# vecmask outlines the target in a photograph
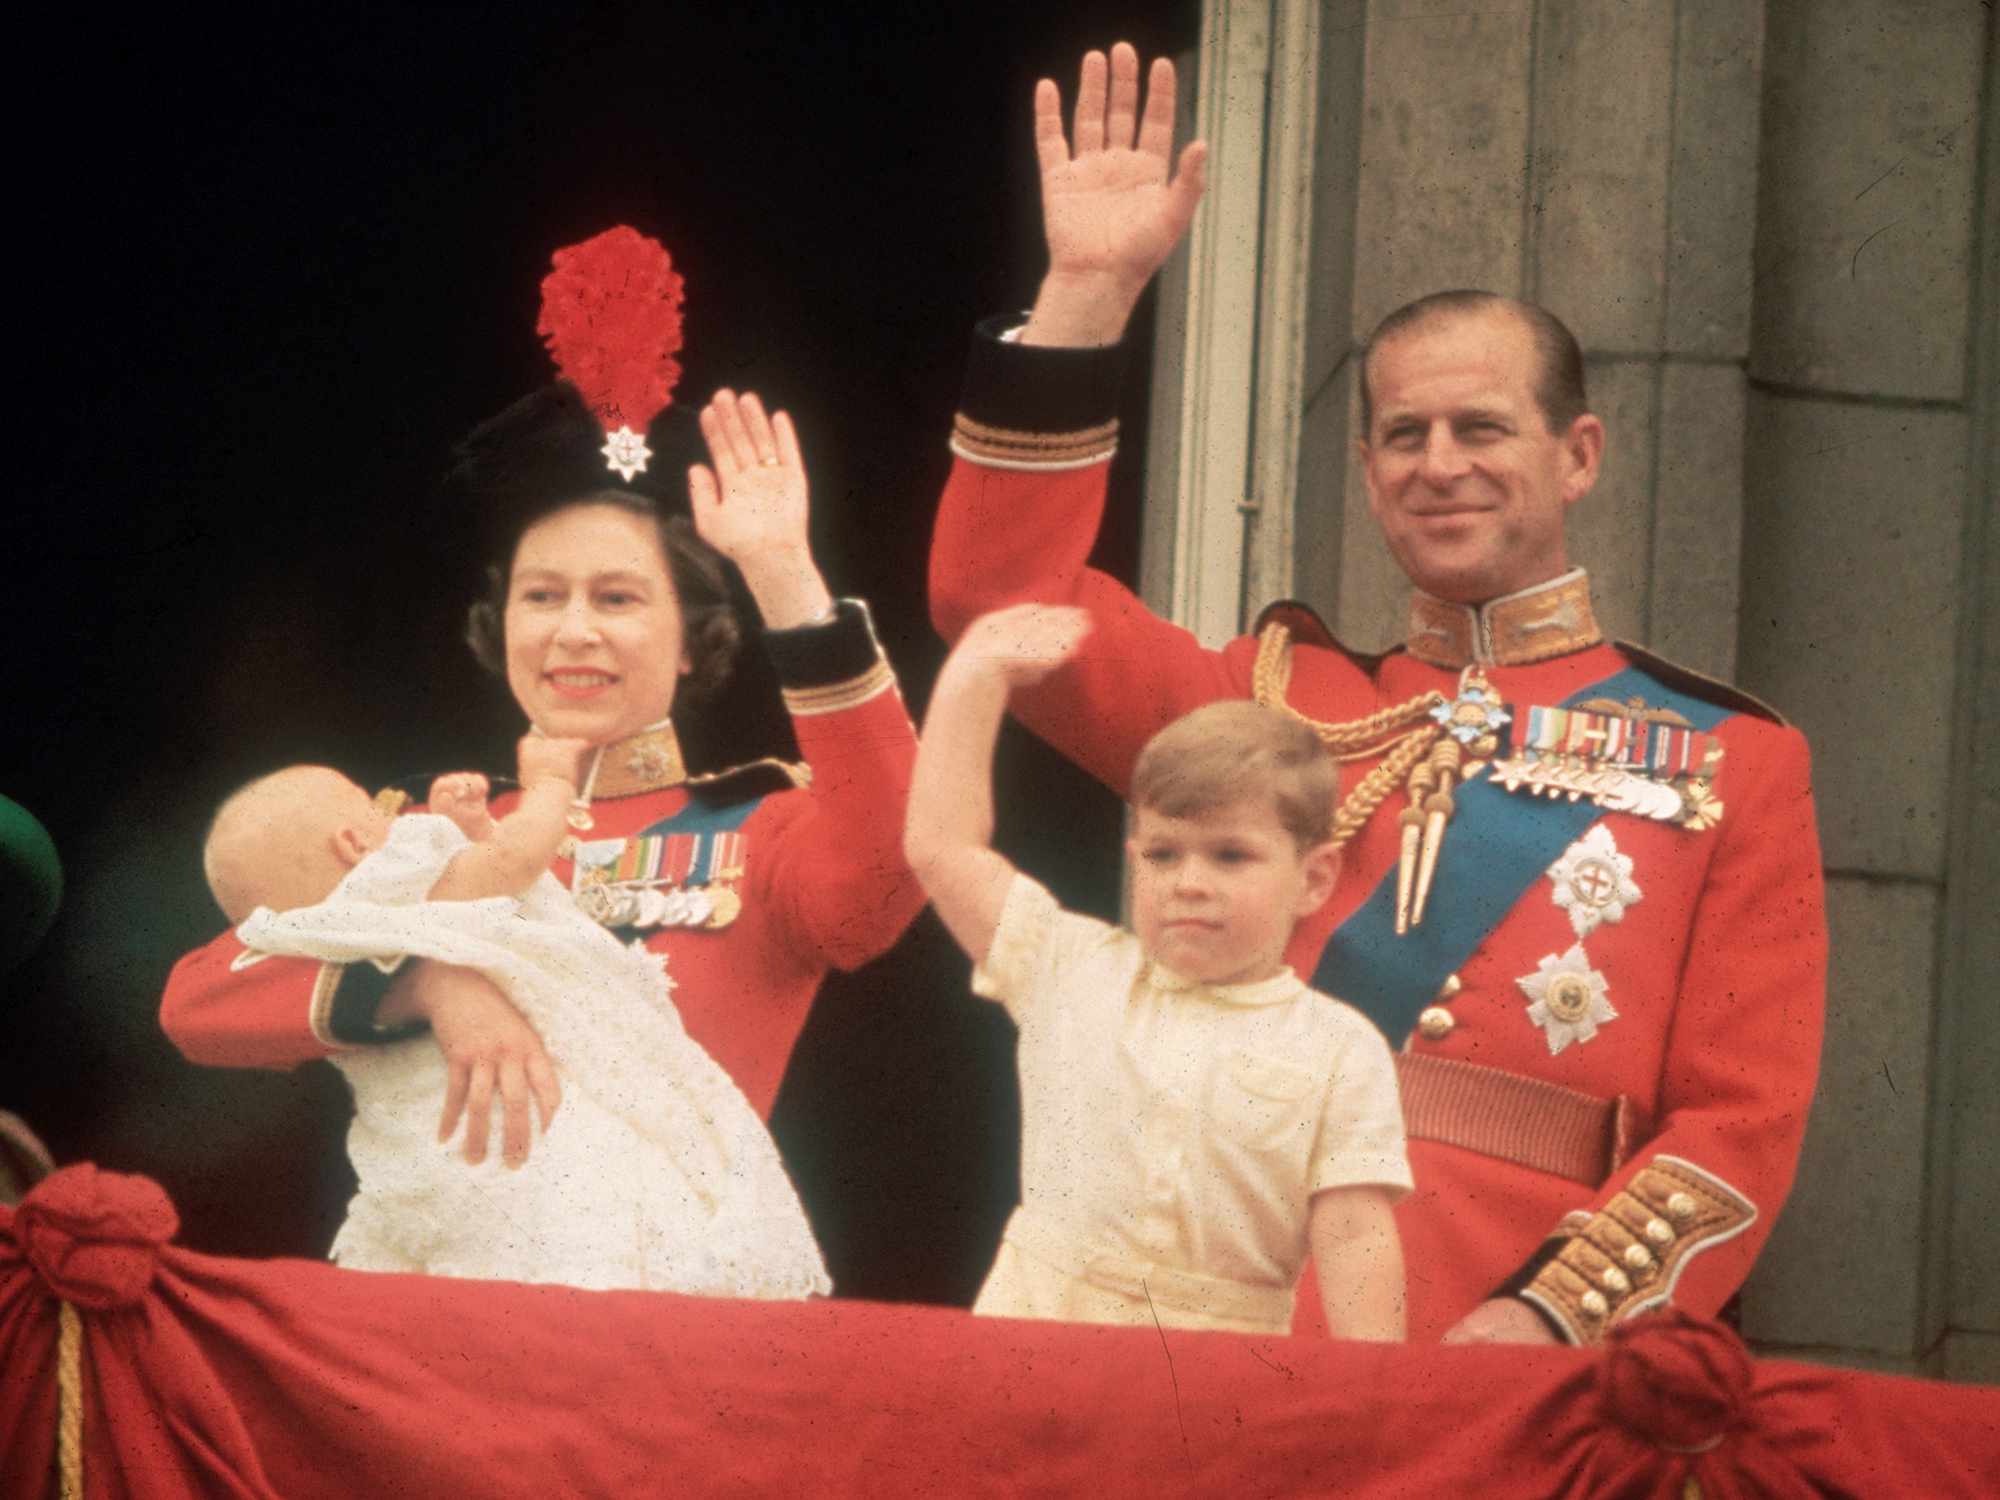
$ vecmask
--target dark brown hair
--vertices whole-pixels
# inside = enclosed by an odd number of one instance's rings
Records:
[[[1249,700],[1223,700],[1206,705],[1179,718],[1154,735],[1142,749],[1132,772],[1131,804],[1174,818],[1196,817],[1252,798],[1269,797],[1281,822],[1301,852],[1331,839],[1339,770],[1314,731],[1299,720]]]
[[[1535,303],[1477,289],[1455,289],[1428,294],[1390,312],[1376,327],[1362,348],[1360,403],[1364,436],[1372,434],[1373,401],[1371,368],[1373,354],[1384,342],[1427,323],[1502,308],[1519,318],[1527,328],[1535,349],[1538,366],[1533,395],[1551,432],[1559,435],[1567,431],[1576,418],[1588,411],[1582,352],[1572,332],[1557,316]]]
[[[632,491],[608,487],[527,516],[506,540],[505,550],[487,564],[487,594],[469,608],[466,638],[478,662],[503,680],[506,674],[504,619],[513,560],[523,534],[542,520],[580,506],[606,505],[654,522],[682,619],[683,643],[691,667],[676,695],[676,706],[697,703],[714,694],[729,677],[742,640],[742,628],[730,599],[722,556],[697,535],[686,518],[662,516],[650,498]]]

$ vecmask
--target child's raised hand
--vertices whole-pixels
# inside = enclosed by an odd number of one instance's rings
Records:
[[[997,674],[1011,689],[1038,683],[1074,655],[1093,627],[1088,611],[1074,606],[1028,603],[993,611],[975,620],[962,637],[953,656],[981,670]]]
[[[487,778],[478,772],[462,772],[443,775],[434,780],[429,791],[427,805],[431,812],[448,817],[470,839],[476,842],[484,837],[490,824],[488,809],[489,784]]]
[[[586,740],[529,734],[520,739],[517,749],[518,776],[524,790],[544,781],[559,781],[574,789],[580,787],[583,779],[583,762],[592,747]]]

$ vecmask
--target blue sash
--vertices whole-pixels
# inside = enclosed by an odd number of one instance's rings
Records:
[[[1393,1048],[1401,1045],[1422,1010],[1553,863],[1605,813],[1594,803],[1510,793],[1483,776],[1453,791],[1456,811],[1448,824],[1423,922],[1400,937],[1395,932],[1397,869],[1393,864],[1369,897],[1331,936],[1310,980],[1313,987],[1358,1009],[1380,1029]],[[1649,706],[1671,708],[1704,733],[1731,715],[1725,709],[1669,688],[1638,668],[1629,666],[1572,694],[1563,706],[1572,707],[1591,697],[1643,698]],[[1518,731],[1527,705],[1509,704]]]

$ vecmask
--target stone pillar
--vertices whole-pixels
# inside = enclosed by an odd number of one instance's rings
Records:
[[[1822,1080],[1796,1191],[1746,1295],[1746,1330],[1766,1342],[1907,1368],[1933,1349],[1945,1324],[1944,1249],[1951,1184],[1935,1129],[1950,1077],[1937,1066],[1940,939],[1951,831],[1954,702],[1964,621],[1960,591],[1968,497],[1973,217],[1982,59],[1988,56],[1986,12],[1951,0],[1828,0],[1770,9],[1759,194],[1744,531],[1741,672],[1745,685],[1779,703],[1813,742],[1834,959]]]
[[[1762,6],[1725,0],[1646,6],[1551,0],[1518,9],[1446,14],[1408,0],[1373,0],[1357,28],[1354,6],[1328,5],[1322,21],[1321,200],[1315,212],[1315,255],[1332,285],[1313,302],[1299,499],[1297,583],[1353,645],[1372,649],[1399,638],[1405,584],[1373,529],[1354,459],[1354,348],[1381,316],[1411,296],[1466,285],[1536,298],[1566,318],[1585,348],[1592,399],[1611,431],[1603,481],[1572,519],[1572,554],[1594,571],[1608,628],[1723,676],[1734,669],[1741,471]]]

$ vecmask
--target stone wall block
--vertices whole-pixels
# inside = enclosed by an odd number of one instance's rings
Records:
[[[1666,264],[1665,347],[1672,352],[1739,360],[1747,353],[1752,297],[1752,249],[1755,220],[1764,22],[1764,4],[1733,0],[1680,0],[1676,30]]]
[[[2000,1386],[2000,1334],[1967,1331],[1950,1333],[1944,1341],[1941,1364],[1937,1374],[1953,1381]]]
[[[1371,0],[1367,14],[1365,77],[1355,235],[1357,247],[1352,326],[1365,333],[1388,311],[1417,296],[1446,287],[1471,286],[1512,293],[1523,285],[1521,231],[1527,131],[1532,7],[1493,11],[1459,8],[1442,15],[1430,0]]]
[[[1301,387],[1308,395],[1323,390],[1356,341],[1369,331],[1352,327],[1354,268],[1358,257],[1355,231],[1365,75],[1366,28],[1340,23],[1330,15],[1321,20],[1310,232],[1310,271],[1307,282],[1306,331]]]
[[[1955,0],[1818,0],[1812,5],[1773,5],[1768,16],[1763,152],[1760,161],[1752,374],[1774,382],[1825,390],[1953,401],[1964,399],[1980,66],[1988,17],[1984,7]]]
[[[1674,17],[1672,5],[1606,6],[1594,0],[1543,0],[1536,40],[1535,99],[1530,171],[1532,284],[1535,297],[1560,315],[1590,352],[1643,353],[1659,347],[1665,289]]]
[[[1339,591],[1332,610],[1320,610],[1344,644],[1362,651],[1381,651],[1401,641],[1406,629],[1409,585],[1389,550],[1369,509],[1365,480],[1354,442],[1347,443],[1346,474],[1342,495]],[[1352,379],[1345,381],[1349,410],[1349,432],[1360,432],[1358,384]]]
[[[1353,388],[1354,365],[1352,360],[1334,373],[1309,399],[1300,422],[1297,491],[1293,532],[1293,595],[1314,606],[1329,623],[1336,619],[1345,531],[1344,490],[1359,481],[1352,454]],[[1363,510],[1356,545],[1366,545],[1372,524]],[[1246,616],[1251,619],[1270,600],[1246,599]]]
[[[1749,400],[1739,677],[1745,687],[1770,700],[1805,731],[1813,746],[1823,849],[1828,868],[1939,878],[1942,873],[1959,560],[1967,433],[1959,413],[1794,398],[1753,391]]]
[[[1668,363],[1662,369],[1649,616],[1645,640],[1661,653],[1699,671],[1727,680],[1734,679],[1741,570],[1745,379],[1734,365]]]
[[[1930,1075],[1927,1014],[1933,978],[1938,893],[1928,885],[1835,879],[1827,886],[1832,966],[1820,1078],[1797,1182],[1744,1293],[1744,1332],[1758,1341],[1794,1346],[1830,1346],[1901,1356],[1915,1355],[1923,1227],[1922,1172]]]
[[[1570,562],[1590,569],[1597,615],[1607,634],[1622,639],[1642,639],[1646,632],[1645,604],[1650,569],[1649,546],[1654,437],[1653,414],[1657,366],[1644,360],[1587,360],[1586,377],[1592,409],[1602,418],[1608,433],[1602,472],[1595,489],[1570,510],[1566,525]]]

